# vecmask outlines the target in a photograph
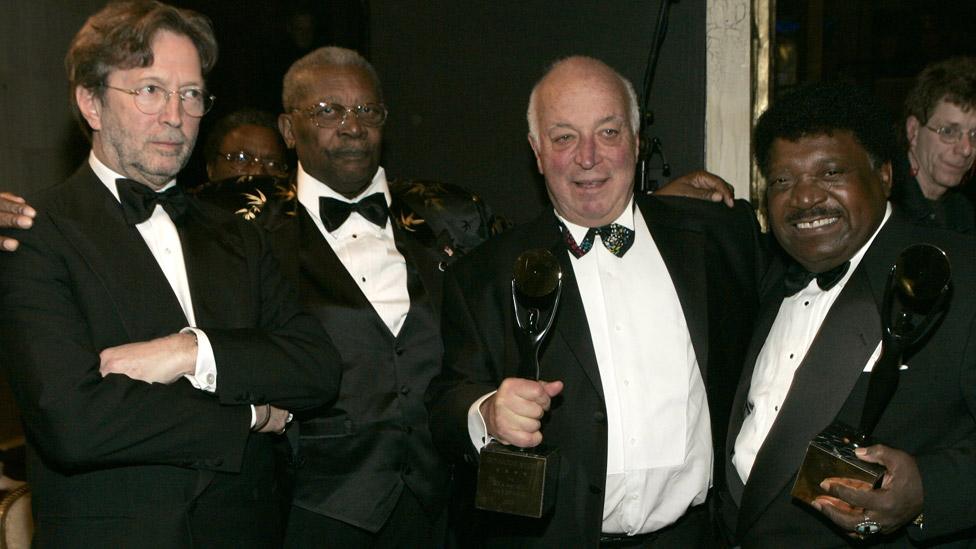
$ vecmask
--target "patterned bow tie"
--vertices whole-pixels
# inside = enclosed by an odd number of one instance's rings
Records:
[[[385,227],[389,213],[385,196],[381,193],[375,193],[356,202],[351,203],[328,197],[320,197],[319,201],[320,209],[320,215],[324,225],[329,232],[333,232],[344,223],[352,212],[356,212],[379,227]]]
[[[784,280],[784,286],[787,297],[794,295],[808,286],[815,277],[818,285],[822,291],[827,291],[834,287],[843,278],[850,266],[850,262],[847,261],[829,270],[819,273],[813,273],[807,270],[797,262],[792,262],[788,268]]]
[[[561,221],[560,228],[569,251],[577,258],[582,257],[591,250],[595,238],[598,234],[606,249],[618,257],[623,257],[633,244],[634,240],[634,231],[622,225],[615,223],[594,228],[589,228],[582,242],[577,244],[571,232]]]
[[[123,217],[127,223],[134,226],[148,220],[151,216],[157,204],[162,206],[173,222],[179,225],[188,207],[187,198],[179,186],[174,186],[162,192],[156,192],[147,186],[131,179],[119,178],[116,181]]]

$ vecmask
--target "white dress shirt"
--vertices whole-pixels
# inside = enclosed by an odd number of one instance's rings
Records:
[[[194,374],[185,376],[195,388],[211,392],[216,392],[217,370],[212,347],[205,333],[195,327],[195,319],[182,248],[177,229],[169,216],[161,206],[157,204],[150,218],[136,226],[170,285],[181,306],[189,325],[180,332],[193,332],[197,338],[198,349]],[[113,171],[100,161],[92,150],[89,159],[90,166],[99,179],[118,201],[119,197],[116,179],[125,177]],[[168,182],[162,190],[170,188],[176,184],[175,179]]]
[[[353,199],[342,196],[327,185],[308,174],[299,163],[297,178],[297,190],[298,200],[306,209],[325,239],[383,321],[394,335],[398,334],[404,323],[410,306],[406,263],[401,253],[397,250],[392,227],[392,217],[382,229],[354,211],[339,228],[330,233],[321,221],[319,210],[319,198],[324,196],[347,202],[353,202],[375,193],[383,193],[388,206],[391,200],[384,169],[380,167],[368,187]]]
[[[889,203],[881,225],[863,247],[851,258],[849,268],[840,281],[828,291],[821,290],[815,278],[797,294],[784,298],[755,365],[746,405],[747,413],[736,439],[732,461],[743,483],[746,483],[758,453],[788,395],[796,370],[802,362],[830,309],[842,291],[873,241],[890,216],[891,208]],[[872,365],[880,354],[880,341],[868,364]]]
[[[578,259],[570,255],[589,326],[605,398],[608,425],[607,472],[602,531],[606,533],[638,534],[655,531],[675,522],[691,506],[705,502],[712,478],[712,446],[707,397],[687,326],[672,279],[641,215],[636,215],[631,204],[615,222],[635,230],[635,243],[622,259],[609,252],[597,237],[590,252]],[[486,430],[478,408],[487,395],[469,409],[469,433],[476,448],[483,448]],[[562,220],[580,243],[588,229]]]

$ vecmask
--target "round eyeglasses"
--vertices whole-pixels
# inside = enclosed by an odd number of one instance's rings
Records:
[[[942,126],[935,128],[924,125],[925,128],[937,134],[942,142],[948,145],[953,145],[960,142],[964,134],[967,135],[971,146],[976,147],[976,128],[972,129],[966,130],[954,125],[948,126]]]
[[[322,128],[335,128],[344,124],[348,115],[353,114],[361,124],[372,127],[378,127],[384,124],[388,113],[386,107],[380,103],[369,103],[348,107],[337,103],[325,102],[321,102],[307,109],[292,109],[292,112],[300,112],[311,118],[315,126]]]
[[[134,89],[121,88],[103,84],[102,87],[122,92],[132,96],[138,111],[148,115],[155,115],[162,111],[172,95],[177,95],[180,100],[183,110],[187,115],[197,118],[202,117],[213,107],[216,97],[208,93],[205,89],[197,88],[188,88],[177,91],[169,90],[157,85],[147,85]]]
[[[288,174],[288,164],[281,160],[262,158],[251,154],[245,151],[235,151],[237,152],[218,153],[218,157],[224,159],[240,169],[246,168],[249,164],[263,164],[268,173],[275,174]]]

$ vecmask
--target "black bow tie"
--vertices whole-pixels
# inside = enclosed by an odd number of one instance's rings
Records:
[[[375,193],[355,202],[351,203],[328,197],[319,197],[320,215],[324,225],[329,232],[333,232],[344,223],[352,212],[356,212],[368,220],[381,228],[386,226],[388,215],[388,207],[383,193]]]
[[[850,266],[850,261],[847,261],[831,269],[821,273],[813,273],[807,270],[801,265],[794,261],[789,266],[786,273],[784,281],[784,286],[787,296],[794,295],[809,285],[810,281],[816,278],[818,286],[824,291],[827,291],[834,287],[843,278]]]
[[[126,222],[131,225],[136,225],[145,221],[150,218],[157,204],[162,206],[175,224],[179,224],[187,210],[187,198],[179,186],[174,186],[162,192],[156,192],[144,184],[125,178],[116,179],[123,216]]]

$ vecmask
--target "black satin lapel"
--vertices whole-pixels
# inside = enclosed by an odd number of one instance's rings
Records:
[[[757,358],[763,347],[767,336],[777,315],[782,299],[777,298],[764,300],[757,317],[755,329],[744,359],[743,370],[738,383],[730,415],[730,420],[725,449],[730,454],[724,457],[728,486],[737,505],[741,505],[742,494],[744,487],[737,471],[731,463],[731,453],[734,449],[736,440],[744,420],[746,403]]]
[[[562,290],[557,312],[553,325],[552,339],[558,338],[570,351],[601,398],[604,398],[599,369],[585,312],[577,281],[574,272],[571,258],[557,226],[555,217],[550,213],[533,222],[538,226],[532,233],[539,235],[539,240],[534,245],[527,245],[526,249],[537,247],[549,249],[556,256],[562,270]],[[550,341],[547,346],[554,345],[556,341]],[[550,379],[547,374],[543,372],[543,378]],[[546,346],[542,350],[543,358]]]
[[[177,298],[151,252],[137,229],[124,222],[118,202],[86,165],[69,180],[65,190],[61,215],[53,216],[54,221],[101,280],[117,311],[131,341],[142,341],[169,334],[186,326],[187,321]]]
[[[393,232],[397,249],[405,259],[408,269],[413,269],[420,280],[438,319],[440,317],[443,268],[438,259],[430,250],[425,247],[415,238],[395,223],[392,224]]]
[[[648,212],[643,213],[648,228],[663,259],[677,294],[685,319],[703,380],[707,386],[708,376],[708,324],[707,273],[705,263],[705,250],[707,245],[703,233],[684,227],[672,226]]]
[[[222,320],[234,319],[245,323],[250,317],[246,311],[257,310],[253,306],[254,297],[247,289],[252,287],[246,276],[249,271],[241,243],[229,240],[231,235],[214,229],[212,220],[204,215],[191,203],[182,225],[178,227],[196,324],[203,328],[216,325]]]
[[[299,219],[301,240],[299,255],[301,268],[307,278],[315,283],[318,292],[324,301],[332,304],[362,309],[373,309],[371,304],[337,256],[309,215],[305,208],[300,208],[296,215]]]
[[[784,404],[759,452],[743,494],[741,511],[739,515],[739,532],[745,531],[765,508],[794,477],[810,439],[832,422],[849,396],[881,337],[879,310],[869,282],[863,260],[831,308],[818,334],[797,371]]]

